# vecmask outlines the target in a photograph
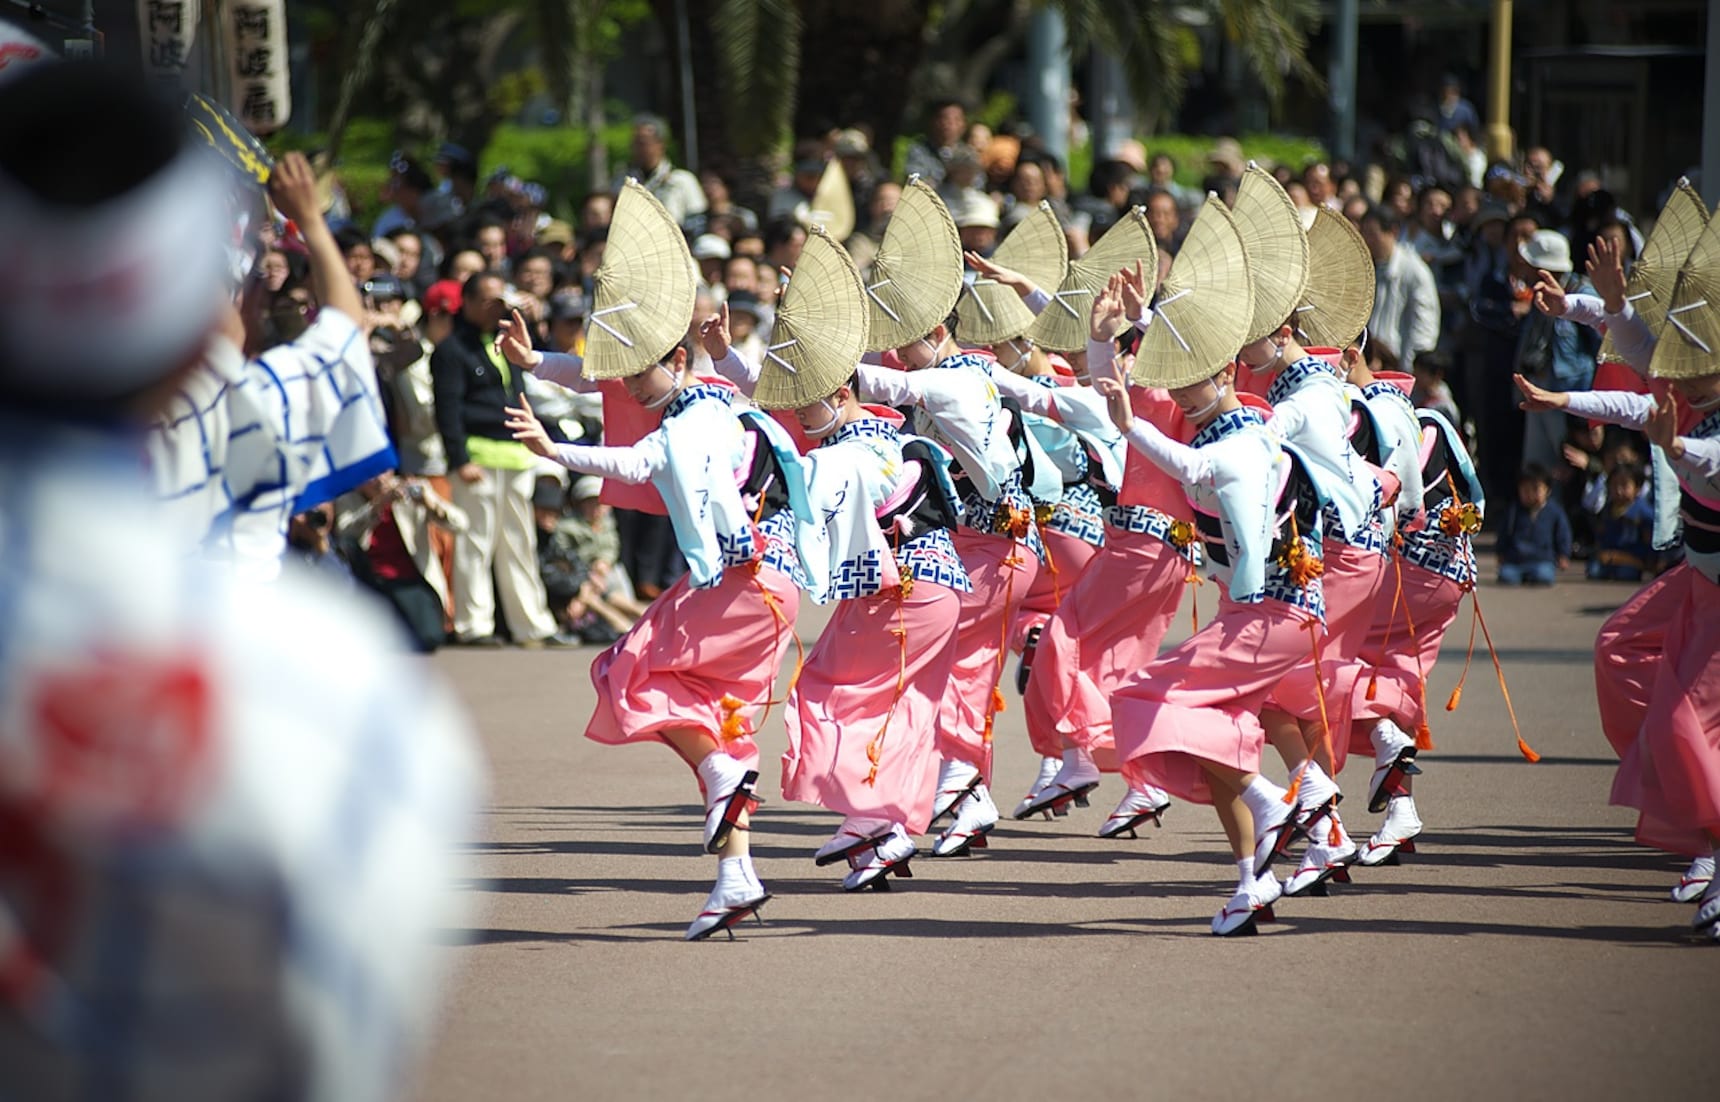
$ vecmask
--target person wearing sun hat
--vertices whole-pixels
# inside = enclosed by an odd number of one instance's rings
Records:
[[[1665,396],[1614,391],[1552,393],[1516,376],[1525,410],[1557,410],[1642,431],[1665,452],[1679,483],[1684,561],[1657,579],[1609,621],[1609,628],[1623,636],[1659,630],[1661,656],[1648,687],[1638,736],[1623,747],[1610,802],[1638,810],[1637,840],[1647,846],[1693,857],[1720,858],[1720,637],[1720,221],[1711,221],[1682,265],[1665,307],[1665,322],[1647,370]],[[1696,866],[1686,879],[1710,878],[1691,924],[1703,937],[1720,941],[1720,885],[1710,869]]]
[[[1283,675],[1308,662],[1323,612],[1319,566],[1322,520],[1307,461],[1269,429],[1260,410],[1242,402],[1235,388],[1234,352],[1248,334],[1253,302],[1252,276],[1233,217],[1216,195],[1207,199],[1150,310],[1132,376],[1138,384],[1166,389],[1195,430],[1191,445],[1178,442],[1133,413],[1125,384],[1112,373],[1112,341],[1127,323],[1123,275],[1116,276],[1094,303],[1088,352],[1096,388],[1106,397],[1114,421],[1131,445],[1179,482],[1192,500],[1196,532],[1220,591],[1217,615],[1182,644],[1152,659],[1112,694],[1115,749],[1130,785],[1162,787],[1181,799],[1214,805],[1237,860],[1237,888],[1212,921],[1213,934],[1251,934],[1283,891],[1268,865],[1293,817],[1286,793],[1258,773],[1266,736],[1257,714]]]
[[[1537,309],[1606,329],[1594,386],[1596,390],[1648,388],[1647,370],[1666,324],[1667,308],[1679,271],[1710,223],[1709,211],[1687,180],[1678,181],[1627,281],[1617,249],[1602,238],[1590,247],[1588,267],[1597,295],[1565,295],[1559,281],[1541,279],[1535,288]],[[1665,625],[1670,622],[1677,594],[1665,586],[1650,584],[1608,618],[1595,639],[1595,668],[1597,699],[1603,732],[1620,758],[1639,735],[1663,651]],[[1651,474],[1656,504],[1655,544],[1660,547],[1677,540],[1680,527],[1676,478],[1661,448],[1651,443]],[[1715,869],[1711,855],[1698,854],[1671,893],[1678,902],[1693,900],[1711,884]],[[1692,424],[1693,412],[1681,417],[1681,426]]]
[[[751,916],[768,897],[752,864],[747,839],[749,816],[757,805],[758,755],[747,712],[770,698],[775,674],[792,637],[799,604],[798,520],[807,516],[799,459],[782,429],[755,411],[738,415],[731,405],[734,390],[702,382],[690,373],[683,339],[690,325],[695,293],[694,265],[679,227],[645,187],[629,180],[618,199],[604,261],[598,270],[582,371],[586,379],[620,378],[630,399],[646,411],[660,411],[661,425],[636,443],[622,446],[555,445],[525,403],[509,412],[508,428],[534,452],[579,473],[653,487],[661,496],[690,572],[653,602],[639,622],[593,663],[591,674],[598,700],[585,737],[608,744],[664,742],[693,768],[705,796],[704,846],[719,857],[716,885],[685,936],[696,941]],[[573,357],[540,357],[536,367],[563,365]],[[523,328],[509,327],[507,343],[521,346]],[[508,355],[532,360],[529,348],[509,347]]]
[[[1320,664],[1307,663],[1282,679],[1261,719],[1271,742],[1291,772],[1298,801],[1296,832],[1311,839],[1302,864],[1331,869],[1354,858],[1355,849],[1334,809],[1341,796],[1334,779],[1338,763],[1322,717],[1321,694],[1332,669],[1354,657],[1371,616],[1374,598],[1383,581],[1389,537],[1382,486],[1350,443],[1351,400],[1336,365],[1340,350],[1308,351],[1300,321],[1305,316],[1349,316],[1350,300],[1372,299],[1371,284],[1358,284],[1344,268],[1310,269],[1308,236],[1292,201],[1270,175],[1252,164],[1244,172],[1234,207],[1255,289],[1249,332],[1237,358],[1249,376],[1243,386],[1272,404],[1272,429],[1305,457],[1324,501],[1324,574],[1322,578],[1326,627]],[[1347,337],[1329,333],[1347,347],[1362,329]]]
[[[730,349],[720,317],[706,324],[701,335],[718,368],[765,408],[788,412],[815,446],[805,460],[816,539],[827,551],[822,566],[806,563],[815,601],[836,603],[835,611],[803,665],[786,705],[788,748],[781,765],[784,797],[836,810],[845,817],[836,832],[814,855],[818,866],[847,861],[844,890],[885,887],[888,874],[905,875],[916,848],[911,837],[929,826],[937,767],[936,732],[940,702],[951,670],[962,592],[972,587],[950,535],[960,516],[948,470],[950,456],[936,444],[902,431],[898,413],[861,406],[853,369],[867,345],[868,307],[858,273],[847,253],[820,227],[814,227],[782,301],[771,347],[756,367]]]
[[[1356,855],[1363,865],[1382,865],[1401,849],[1413,853],[1412,841],[1422,830],[1411,791],[1417,751],[1432,745],[1426,735],[1425,677],[1438,658],[1441,641],[1456,616],[1461,599],[1477,578],[1472,536],[1486,502],[1456,427],[1428,410],[1419,414],[1408,399],[1406,375],[1373,375],[1353,337],[1364,327],[1373,298],[1374,267],[1364,239],[1349,221],[1322,208],[1308,232],[1312,270],[1320,273],[1321,286],[1311,290],[1309,308],[1298,313],[1298,325],[1311,343],[1344,347],[1341,364],[1351,385],[1355,445],[1365,461],[1398,487],[1395,507],[1389,514],[1402,556],[1377,592],[1357,651],[1332,662],[1326,694],[1335,770],[1350,753],[1370,755],[1374,762],[1367,809],[1386,813],[1386,821]],[[1316,846],[1286,883],[1287,895],[1316,889],[1343,867],[1343,856],[1329,862]]]
[[[963,593],[955,662],[940,708],[939,751],[942,760],[933,820],[954,816],[933,846],[933,856],[955,856],[983,846],[999,815],[990,793],[993,720],[1003,701],[999,686],[1006,659],[1004,632],[1017,604],[1032,587],[1044,555],[1032,502],[1024,489],[1021,454],[1010,432],[1015,416],[1004,409],[986,358],[960,349],[955,340],[957,301],[962,292],[962,254],[954,221],[934,190],[916,178],[905,188],[865,286],[870,311],[869,344],[874,351],[892,350],[907,371],[863,363],[856,369],[864,396],[895,408],[911,407],[913,428],[953,454],[964,517],[954,543],[968,570],[972,591]]]
[[[1175,483],[1138,453],[1122,448],[1103,399],[1090,388],[1051,385],[1051,377],[994,372],[994,382],[1025,409],[1084,446],[1078,484],[1064,486],[1064,501],[1046,525],[1051,562],[1059,567],[1051,612],[1035,621],[1044,626],[1033,644],[1023,638],[1023,660],[1033,659],[1024,694],[1027,729],[1041,760],[1040,772],[1013,814],[1016,819],[1064,814],[1096,786],[1102,772],[1115,772],[1109,691],[1153,657],[1173,618],[1198,546],[1189,538],[1178,548],[1170,539],[1173,524],[1193,522],[1185,497]],[[1010,287],[1037,316],[1022,339],[1037,349],[1039,341],[1066,351],[1085,350],[1091,301],[1119,269],[1131,269],[1142,302],[1150,297],[1145,273],[1158,271],[1155,240],[1141,211],[1128,212],[1093,250],[1066,270],[1050,295],[1024,274],[971,257],[989,282],[974,285],[994,318],[1005,318],[994,285]],[[1146,819],[1157,821],[1170,802],[1162,789],[1130,787],[1098,832],[1103,838],[1130,834]],[[1188,435],[1165,392],[1136,389],[1130,395],[1138,416],[1149,417],[1179,438]],[[1097,528],[1094,552],[1071,557],[1092,528]],[[1033,611],[1035,597],[1049,589],[1046,570],[1024,604]],[[1045,450],[1054,456],[1068,456],[1067,444],[1051,437]],[[1065,567],[1070,560],[1082,567],[1072,578]]]

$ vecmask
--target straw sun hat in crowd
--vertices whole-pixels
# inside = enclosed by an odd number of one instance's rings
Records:
[[[603,261],[594,276],[595,294],[586,332],[584,375],[594,380],[630,377],[665,359],[687,334],[693,313],[697,283],[694,263],[679,225],[645,187],[629,177],[616,201]]]
[[[1666,309],[1680,270],[1708,226],[1710,215],[1701,198],[1685,178],[1681,178],[1663,209],[1626,283],[1626,300],[1657,337],[1662,336],[1666,323]],[[1624,363],[1616,349],[1611,332],[1604,337],[1599,357],[1604,362]]]
[[[1665,303],[1665,321],[1649,367],[1649,374],[1657,378],[1684,379],[1720,374],[1720,219],[1708,224],[1679,270],[1671,293]]]
[[[1232,212],[1215,196],[1209,195],[1195,220],[1147,316],[1147,322],[1131,377],[1141,385],[1170,388],[1189,386],[1212,377],[1231,361],[1245,341],[1254,311],[1251,269]]]
[[[920,178],[914,177],[903,190],[863,288],[869,304],[869,350],[878,351],[893,349],[919,341],[948,318],[963,290],[963,259],[959,234],[951,215],[936,191]]]
[[[1372,256],[1358,229],[1345,216],[1321,206],[1308,233],[1310,280],[1293,322],[1305,346],[1343,349],[1354,343],[1367,326],[1373,310],[1376,290],[1376,274]]]
[[[775,322],[753,399],[765,409],[790,409],[808,405],[827,398],[852,377],[860,357],[867,349],[868,311],[864,287],[852,258],[821,226],[813,226],[776,311]]]
[[[1232,212],[1245,249],[1253,285],[1253,310],[1243,344],[1257,341],[1279,330],[1303,302],[1309,285],[1310,247],[1298,210],[1281,185],[1253,161],[1243,170]]]
[[[825,166],[819,183],[812,196],[807,213],[809,224],[822,226],[836,242],[845,241],[854,231],[856,224],[856,214],[850,182],[840,160],[833,158]]]
[[[1063,281],[1068,265],[1067,236],[1048,202],[1041,202],[1039,209],[1021,221],[997,248],[991,258],[1000,266],[1018,272],[1042,288],[1057,288]],[[957,307],[960,318],[959,335],[964,344],[994,345],[1019,338],[1033,326],[1036,317],[1014,289],[982,276],[967,285]]]
[[[1114,274],[1139,262],[1151,279],[1156,276],[1158,265],[1156,242],[1141,207],[1135,207],[1118,220],[1083,257],[1069,265],[1068,274],[1026,335],[1039,347],[1058,352],[1069,352],[1085,349],[1090,327],[1090,315],[1095,297]]]

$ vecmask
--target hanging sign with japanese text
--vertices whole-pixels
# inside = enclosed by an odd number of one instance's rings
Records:
[[[233,0],[226,9],[226,43],[231,75],[231,109],[253,133],[266,134],[285,126],[291,111],[284,0]]]
[[[200,0],[137,0],[138,22],[141,33],[142,59],[145,72],[153,77],[176,80],[182,77],[191,62],[195,32],[200,16]]]

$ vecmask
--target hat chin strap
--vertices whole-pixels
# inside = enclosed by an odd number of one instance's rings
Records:
[[[1720,392],[1715,395],[1701,402],[1693,400],[1687,399],[1687,402],[1694,411],[1703,412],[1720,406]]]
[[[821,425],[815,428],[802,427],[802,431],[810,438],[817,440],[822,440],[835,433],[841,425],[841,414],[839,408],[831,403],[829,398],[819,400],[818,404],[826,409],[829,415],[828,420]]]
[[[666,405],[678,395],[683,387],[682,380],[666,365],[662,363],[654,364],[654,369],[662,371],[669,375],[672,383],[671,389],[659,398],[647,403],[641,403],[645,410],[656,410]]]
[[[1215,384],[1215,397],[1208,403],[1200,408],[1185,415],[1188,420],[1196,421],[1212,412],[1224,399],[1228,388],[1222,384]]]

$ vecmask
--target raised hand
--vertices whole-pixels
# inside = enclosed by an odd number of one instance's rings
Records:
[[[1590,244],[1588,251],[1588,274],[1607,311],[1613,315],[1622,312],[1626,301],[1625,280],[1622,263],[1622,255],[1619,246],[1608,238],[1600,237]]]
[[[1152,290],[1142,262],[1137,260],[1132,270],[1125,267],[1119,274],[1121,278],[1121,293],[1126,317],[1132,321],[1145,317],[1147,305],[1151,298]]]
[[[1564,316],[1568,309],[1567,294],[1561,283],[1550,273],[1545,270],[1537,270],[1537,280],[1534,286],[1534,304],[1541,312],[1555,318]]]
[[[1090,324],[1090,335],[1093,340],[1105,342],[1112,341],[1125,324],[1125,312],[1122,287],[1123,283],[1122,273],[1112,275],[1100,294],[1095,297]]]
[[[1677,414],[1673,397],[1669,394],[1664,398],[1657,401],[1643,429],[1652,443],[1665,450],[1670,458],[1678,458],[1683,451],[1677,430]]]
[[[504,425],[512,434],[514,439],[522,443],[535,454],[545,458],[556,458],[555,447],[542,424],[535,416],[526,397],[522,394],[520,408],[506,407],[504,411],[507,417]]]
[[[716,312],[702,322],[699,329],[699,338],[703,348],[714,362],[723,359],[730,351],[731,337],[728,306],[724,302]]]
[[[1524,397],[1518,406],[1524,411],[1563,411],[1569,406],[1569,396],[1563,393],[1547,391],[1533,384],[1520,374],[1513,374],[1513,381]]]
[[[1012,289],[1024,298],[1038,288],[1027,277],[1011,269],[1003,267],[973,251],[965,251],[964,257],[969,267],[973,268],[980,276]]]
[[[280,212],[299,226],[302,234],[304,227],[321,221],[322,216],[316,192],[316,175],[304,153],[293,151],[285,154],[276,162],[268,184],[271,199]]]
[[[529,370],[541,364],[543,357],[532,345],[530,329],[520,310],[516,308],[511,313],[511,317],[502,319],[499,324],[497,343],[507,360],[516,366]]]
[[[1134,417],[1125,385],[1120,380],[1109,377],[1096,377],[1093,383],[1094,389],[1106,400],[1108,412],[1113,423],[1119,431],[1126,434],[1132,427]]]

